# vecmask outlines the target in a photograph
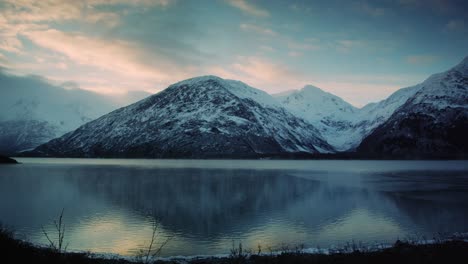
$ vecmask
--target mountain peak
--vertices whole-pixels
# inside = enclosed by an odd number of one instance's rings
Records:
[[[225,81],[225,80],[217,76],[211,75],[203,75],[205,76],[200,76],[191,78],[175,83],[172,85],[171,86],[190,85],[191,85],[208,81]]]
[[[468,74],[468,56],[466,56],[461,62],[453,68],[457,70],[465,73]]]
[[[302,91],[306,91],[321,92],[326,92],[321,89],[315,86],[308,84],[310,85],[306,85],[300,90]]]
[[[274,107],[279,107],[280,105],[273,97],[264,91],[250,86],[238,80],[224,79],[217,76],[211,75],[206,75],[192,78],[181,81],[171,85],[168,88],[176,89],[183,86],[187,86],[190,90],[193,89],[204,89],[208,87],[213,87],[213,83],[215,83],[215,89],[220,89],[225,90],[241,99],[249,98],[265,106]]]

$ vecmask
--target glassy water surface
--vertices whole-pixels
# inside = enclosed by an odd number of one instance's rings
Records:
[[[54,235],[53,219],[57,218],[63,207],[66,232],[65,240],[69,243],[69,250],[78,250],[135,255],[148,244],[151,237],[153,222],[158,224],[158,243],[168,237],[173,237],[163,250],[162,256],[227,254],[234,243],[242,242],[244,248],[256,249],[259,243],[264,250],[275,249],[288,245],[292,247],[303,244],[307,247],[326,247],[343,245],[352,240],[368,244],[393,242],[399,238],[445,234],[468,231],[468,161],[288,161],[266,160],[249,161],[235,160],[143,160],[18,158],[24,164],[0,166],[0,222],[14,229],[18,237],[40,244],[48,244],[41,228]]]

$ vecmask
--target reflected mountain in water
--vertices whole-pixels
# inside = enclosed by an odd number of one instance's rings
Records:
[[[168,255],[180,254],[189,255],[204,252],[208,254],[226,253],[234,240],[243,242],[246,247],[256,247],[258,243],[269,246],[304,243],[309,246],[327,247],[332,245],[343,244],[352,240],[369,243],[380,242],[392,242],[397,238],[417,234],[429,237],[440,232],[468,231],[467,194],[467,171],[444,172],[421,170],[392,170],[384,172],[354,169],[349,171],[333,169],[328,171],[309,169],[269,169],[207,168],[164,168],[142,166],[81,164],[25,164],[20,166],[2,168],[0,179],[0,220],[14,227],[35,242],[45,243],[40,227],[47,225],[64,207],[67,225],[72,237],[71,249],[133,254],[143,247],[155,219],[160,222],[162,236],[174,236],[174,240],[164,253]]]

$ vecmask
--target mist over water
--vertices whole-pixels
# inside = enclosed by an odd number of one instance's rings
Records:
[[[430,238],[434,235],[468,231],[468,161],[309,161],[173,160],[111,160],[89,159],[32,159],[21,159],[21,166],[0,166],[0,222],[13,228],[18,236],[39,244],[48,244],[41,227],[53,235],[53,221],[65,207],[66,240],[69,244],[69,250],[84,250],[132,255],[136,254],[150,242],[153,221],[159,224],[159,242],[168,236],[173,238],[163,250],[162,256],[229,253],[232,243],[242,242],[245,248],[256,249],[259,243],[265,251],[288,245],[292,247],[303,244],[307,247],[327,247],[343,245],[353,240],[367,244],[391,243],[400,238],[420,236]]]

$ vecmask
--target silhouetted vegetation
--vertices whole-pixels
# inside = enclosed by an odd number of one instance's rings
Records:
[[[329,254],[319,253],[312,254],[304,252],[301,246],[286,249],[281,254],[263,253],[260,246],[255,250],[245,250],[241,243],[233,247],[229,256],[222,258],[205,258],[176,260],[168,260],[154,259],[148,254],[148,260],[132,261],[125,259],[113,258],[98,258],[89,253],[82,253],[60,252],[52,248],[35,246],[28,242],[15,239],[11,231],[0,226],[0,263],[47,263],[51,264],[60,263],[73,264],[77,263],[94,264],[107,264],[114,263],[121,264],[144,263],[190,263],[194,264],[211,263],[219,264],[242,263],[264,264],[269,263],[277,264],[288,263],[295,263],[299,264],[306,263],[360,263],[412,263],[465,263],[468,258],[468,241],[458,238],[450,240],[439,240],[434,243],[422,244],[398,241],[392,247],[371,251],[361,245],[352,243],[341,249],[330,251]]]
[[[162,251],[166,244],[170,242],[170,240],[174,237],[168,237],[164,239],[163,240],[159,245],[158,247],[156,244],[156,240],[158,240],[160,234],[158,228],[159,230],[159,224],[155,221],[153,223],[151,240],[146,250],[141,250],[137,258],[139,261],[145,264],[153,263],[157,257],[159,257]]]
[[[64,209],[63,208],[57,220],[53,220],[53,223],[57,233],[57,239],[55,240],[48,234],[44,228],[45,227],[42,227],[42,231],[49,243],[49,247],[53,250],[58,252],[59,253],[66,252],[68,245],[64,245],[65,229],[65,225],[63,221],[63,219]]]
[[[61,253],[52,248],[46,247],[39,247],[27,242],[15,239],[11,230],[0,226],[0,263],[5,263],[9,264],[18,263],[38,263],[36,264],[49,263],[51,264],[66,263],[72,264],[79,263],[99,264],[104,263],[132,263],[128,261],[120,260],[94,259],[87,253]]]

